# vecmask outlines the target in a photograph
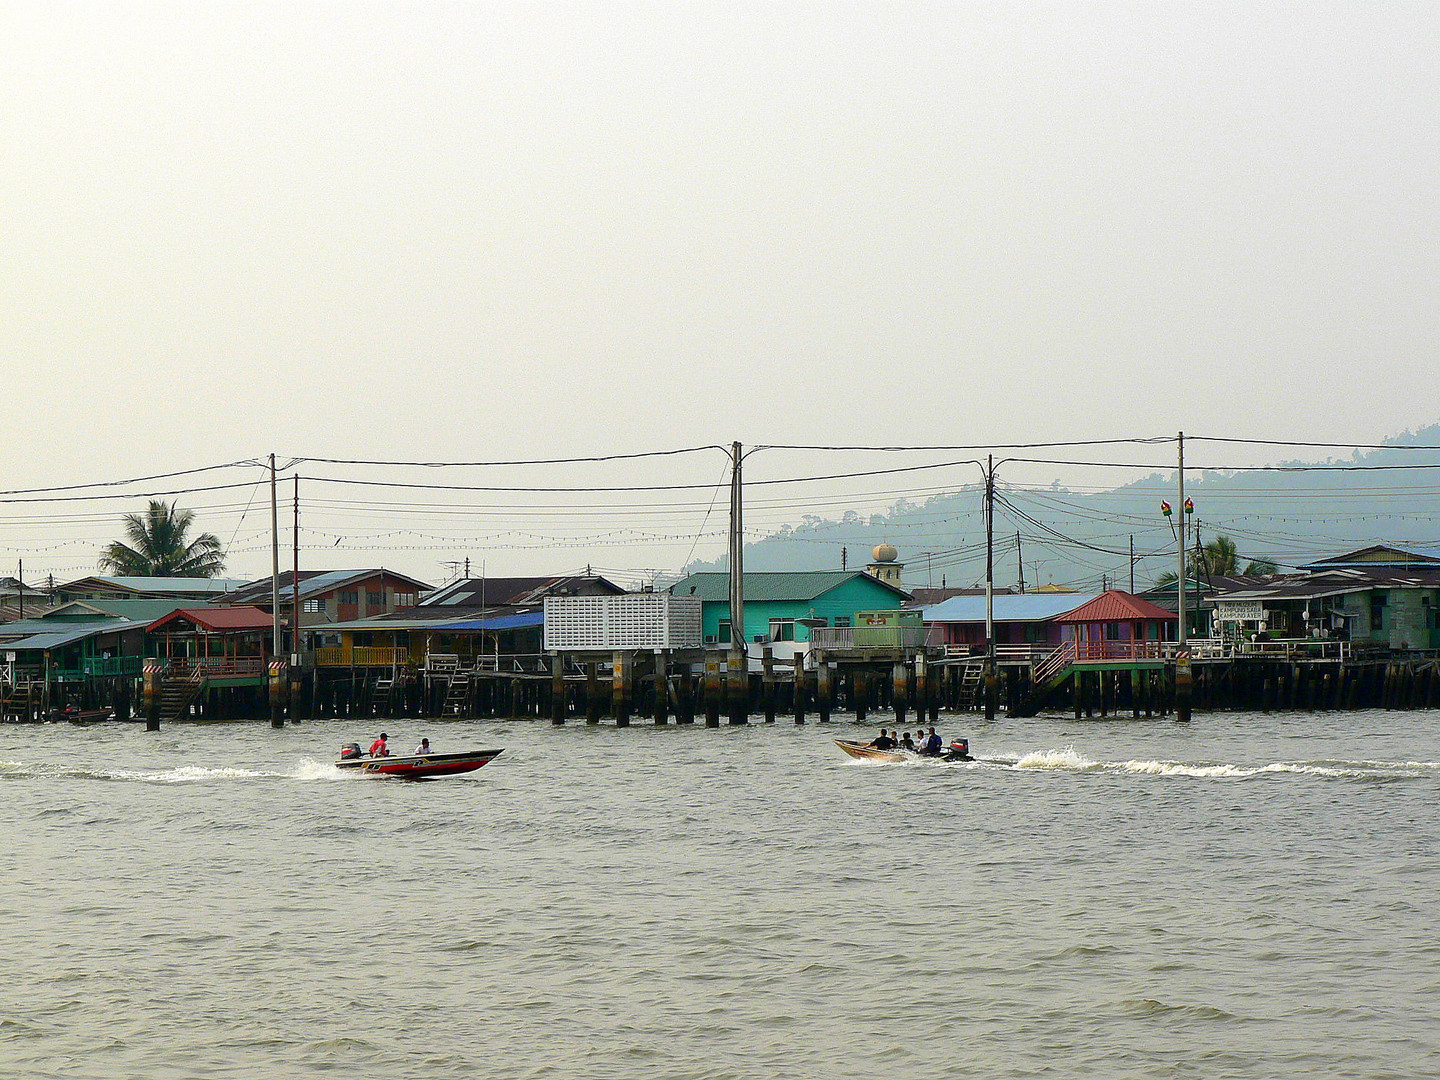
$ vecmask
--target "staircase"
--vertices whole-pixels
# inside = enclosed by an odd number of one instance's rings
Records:
[[[166,676],[161,683],[159,718],[162,723],[172,722],[188,715],[190,707],[203,691],[207,680],[203,669],[198,667],[186,674],[177,676]]]
[[[958,704],[962,707],[972,709],[977,707],[982,690],[983,682],[984,661],[979,660],[966,662],[961,668],[958,692]]]
[[[469,696],[471,682],[469,673],[463,670],[457,670],[449,676],[446,694],[442,708],[442,715],[459,715],[463,712]]]

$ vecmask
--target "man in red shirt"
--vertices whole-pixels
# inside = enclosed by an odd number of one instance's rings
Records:
[[[369,748],[369,756],[374,757],[389,756],[388,744],[387,743],[388,735],[382,732],[378,738],[373,742]]]

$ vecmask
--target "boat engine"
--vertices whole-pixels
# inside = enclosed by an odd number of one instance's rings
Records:
[[[966,761],[973,760],[969,753],[967,739],[954,739],[943,755],[943,761]]]
[[[342,746],[340,753],[340,760],[352,760],[365,756],[360,744],[351,742]]]

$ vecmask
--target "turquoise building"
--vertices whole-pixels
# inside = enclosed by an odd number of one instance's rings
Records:
[[[800,572],[745,572],[744,577],[745,640],[751,644],[758,640],[807,642],[814,627],[847,627],[855,625],[857,612],[871,613],[891,609],[899,610],[910,596],[903,589],[861,571],[804,571]],[[676,596],[694,595],[702,599],[702,633],[707,644],[726,644],[731,634],[729,594],[730,575],[723,572],[703,572],[688,576],[668,590]]]

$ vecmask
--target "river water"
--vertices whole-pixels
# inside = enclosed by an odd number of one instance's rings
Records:
[[[502,745],[505,754],[471,776],[420,784],[343,775],[329,765],[340,742],[374,737],[373,726],[315,721],[273,732],[265,723],[177,726],[153,735],[132,724],[0,728],[4,975],[0,993],[0,1076],[67,1078],[482,1077],[828,1078],[1035,1077],[1414,1077],[1440,1074],[1440,717],[1426,713],[1198,715],[1194,722],[943,719],[942,735],[968,735],[980,763],[871,765],[845,758],[831,740],[874,732],[849,722],[720,728],[399,721],[387,727],[403,751],[428,734],[438,751]]]

